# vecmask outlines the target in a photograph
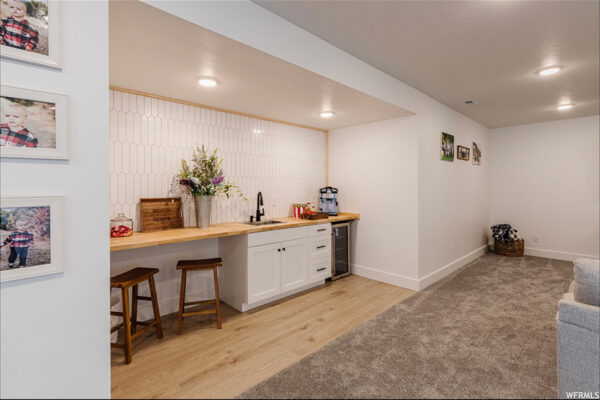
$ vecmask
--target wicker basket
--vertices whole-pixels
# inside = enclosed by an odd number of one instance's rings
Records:
[[[494,250],[497,254],[505,256],[515,257],[519,257],[523,256],[524,252],[524,239],[519,239],[515,241],[509,242],[502,242],[496,239],[494,241]]]

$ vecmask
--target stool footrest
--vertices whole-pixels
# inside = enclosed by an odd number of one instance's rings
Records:
[[[157,321],[155,320],[151,322],[143,328],[130,336],[132,340],[138,337],[153,327],[157,324]]]
[[[116,316],[123,317],[123,313],[121,312],[115,311],[111,311],[110,314],[112,316]]]
[[[111,343],[111,347],[120,348],[120,349],[124,349],[127,347],[123,344],[115,343]]]
[[[112,327],[111,326],[111,331],[109,332],[113,333],[113,332],[118,330],[124,327],[126,323],[122,322],[121,323],[116,325]]]
[[[152,298],[151,297],[143,296],[137,296],[137,299],[140,300],[152,301]]]
[[[138,325],[142,325],[144,326],[149,325],[154,321],[136,321],[136,324]]]
[[[205,304],[209,304],[216,303],[216,300],[212,299],[214,300],[205,300],[189,302],[184,303],[184,306],[198,305]]]
[[[202,310],[204,311],[190,312],[185,312],[181,314],[183,318],[184,317],[187,317],[201,315],[211,314],[215,314],[217,313],[216,310]]]

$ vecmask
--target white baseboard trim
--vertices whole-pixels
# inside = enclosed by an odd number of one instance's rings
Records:
[[[525,255],[535,256],[568,261],[572,261],[578,258],[584,258],[599,259],[598,255],[581,254],[575,253],[557,251],[553,250],[541,249],[537,248],[525,247],[524,252]]]
[[[547,258],[568,261],[572,261],[578,258],[584,258],[597,259],[600,257],[598,255],[594,255],[568,252],[545,249],[534,248],[530,247],[525,247],[524,252],[525,255]],[[489,251],[494,251],[493,241],[488,244],[489,248]]]
[[[463,266],[474,260],[487,252],[487,244],[477,249],[442,267],[436,271],[425,276],[418,280],[418,290],[422,290],[434,283],[449,275]]]
[[[351,269],[352,274],[360,276],[378,281],[413,290],[419,290],[419,281],[416,279],[401,275],[385,271],[356,264],[352,264]]]

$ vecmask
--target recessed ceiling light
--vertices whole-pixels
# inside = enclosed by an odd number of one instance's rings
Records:
[[[198,84],[205,87],[215,87],[218,83],[216,79],[208,77],[203,77],[198,80]]]
[[[324,118],[329,118],[333,116],[335,114],[331,111],[324,111],[320,113],[320,116]]]
[[[546,76],[554,74],[560,71],[561,69],[562,68],[558,66],[555,66],[551,67],[545,68],[539,71],[538,74],[541,76]]]
[[[573,108],[574,104],[570,103],[566,104],[562,104],[556,107],[557,110],[565,110]]]

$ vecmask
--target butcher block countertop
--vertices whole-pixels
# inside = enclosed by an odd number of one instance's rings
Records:
[[[176,243],[246,234],[267,231],[283,229],[327,223],[357,220],[360,218],[360,214],[352,213],[339,213],[338,216],[331,216],[326,219],[316,220],[306,220],[289,217],[270,218],[283,223],[269,225],[255,226],[237,222],[211,225],[210,227],[202,229],[196,228],[183,228],[143,233],[139,232],[135,232],[132,236],[121,238],[110,238],[110,251],[113,252]]]

